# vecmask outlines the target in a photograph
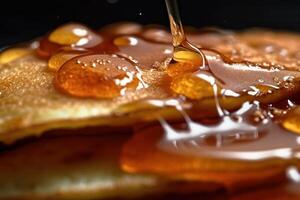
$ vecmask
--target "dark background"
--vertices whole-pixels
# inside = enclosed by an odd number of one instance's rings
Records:
[[[168,25],[166,10],[164,0],[62,0],[58,1],[52,0],[35,1],[31,0],[21,1],[9,0],[7,1],[2,1],[0,16],[0,47],[23,41],[32,39],[41,35],[61,24],[72,21],[81,22],[86,24],[94,28],[98,28],[106,24],[119,21],[134,21],[146,24],[159,24]],[[300,0],[254,0],[250,1],[246,0],[235,1],[231,0],[179,0],[181,13],[184,24],[198,27],[207,26],[217,26],[229,29],[243,29],[249,27],[264,27],[276,29],[285,29],[295,31],[300,31]]]

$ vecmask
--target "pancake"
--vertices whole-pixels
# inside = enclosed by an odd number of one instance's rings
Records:
[[[137,37],[138,42],[137,46],[121,46],[117,54],[123,55],[127,54],[137,60],[145,83],[147,87],[134,91],[129,91],[124,95],[110,99],[78,98],[61,93],[53,86],[54,72],[48,68],[47,61],[38,57],[32,52],[24,55],[14,52],[21,57],[12,61],[1,64],[0,79],[1,94],[0,109],[1,113],[0,140],[6,143],[11,143],[19,139],[32,135],[38,135],[46,130],[60,128],[74,128],[99,124],[117,126],[130,125],[143,121],[154,121],[158,117],[149,113],[155,112],[162,113],[166,118],[171,117],[176,118],[176,111],[162,111],[166,108],[158,109],[142,101],[149,99],[165,99],[175,97],[171,91],[162,84],[166,79],[166,73],[164,69],[165,63],[171,56],[171,45],[145,41]],[[214,73],[222,75],[226,82],[225,89],[230,89],[243,94],[245,90],[252,90],[248,87],[259,83],[260,76],[266,79],[264,85],[275,85],[273,78],[277,76],[279,82],[284,86],[284,77],[289,76],[293,77],[293,87],[285,87],[274,89],[274,93],[255,95],[242,95],[238,98],[219,98],[224,109],[237,109],[243,102],[255,99],[267,103],[275,102],[297,93],[299,89],[297,82],[299,75],[295,52],[296,47],[300,38],[296,34],[282,33],[272,33],[265,31],[253,32],[253,31],[246,32],[226,35],[218,33],[193,34],[189,37],[196,43],[219,51],[235,61],[244,58],[243,62],[253,62],[253,65],[240,66],[237,64],[225,65],[225,67],[218,67],[222,64],[220,56],[207,52],[207,60],[212,63]],[[278,52],[264,52],[261,46],[253,47],[251,35],[265,35],[273,41],[266,41],[265,37],[255,37],[261,45],[277,46],[276,41],[287,41],[279,47],[292,54],[284,57]],[[193,106],[205,114],[216,115],[213,94],[209,94],[209,96],[193,102]],[[280,67],[284,69],[278,71]],[[237,77],[232,80],[232,76]],[[135,102],[132,107],[131,102]]]
[[[162,26],[143,26],[133,23],[117,23],[96,31],[80,24],[67,24],[58,28],[39,40],[29,44],[10,48],[0,53],[0,140],[2,147],[0,158],[0,199],[57,199],[166,198],[180,197],[192,200],[200,195],[212,199],[242,198],[237,193],[277,183],[282,184],[287,182],[286,171],[290,166],[299,167],[298,93],[300,89],[300,67],[298,51],[300,43],[300,36],[294,33],[265,30],[251,30],[240,32],[233,32],[211,29],[198,30],[188,33],[189,40],[198,45],[206,56],[206,64],[194,53],[182,51],[172,59],[171,35]],[[200,137],[180,139],[186,133],[192,130],[198,131],[206,128],[215,132]],[[239,127],[222,134],[223,129],[214,129],[214,125],[223,123]],[[260,130],[254,134],[248,134],[246,128]],[[217,135],[220,131],[223,143],[219,147]],[[290,199],[299,198],[298,194],[288,195]],[[247,156],[232,157],[232,152]],[[165,139],[171,135],[179,139]],[[246,125],[239,117],[247,119]],[[266,155],[259,158],[262,152]]]

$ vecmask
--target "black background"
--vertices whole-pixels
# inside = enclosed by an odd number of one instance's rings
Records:
[[[0,47],[35,38],[43,34],[61,24],[72,21],[84,23],[94,28],[98,28],[106,24],[119,21],[135,21],[144,24],[159,24],[168,25],[166,10],[165,5],[163,0],[72,0],[32,1],[34,0],[21,1],[7,0],[2,2],[0,16]],[[180,8],[184,24],[198,27],[209,26],[217,26],[229,29],[243,29],[249,27],[264,27],[276,29],[285,29],[295,31],[300,31],[300,0],[254,0],[250,1],[246,0],[235,1],[231,0],[179,0]]]

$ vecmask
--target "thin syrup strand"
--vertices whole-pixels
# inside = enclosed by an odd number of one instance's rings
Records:
[[[177,0],[165,0],[169,17],[171,31],[173,38],[173,45],[175,48],[181,46],[182,44],[186,39],[186,38],[182,24],[179,12]]]
[[[189,42],[186,38],[185,34],[181,20],[180,14],[179,12],[177,0],[165,0],[169,17],[170,25],[171,29],[172,37],[174,52],[182,50],[185,50],[194,52],[200,55],[202,59],[202,66],[199,68],[204,68],[204,67],[209,65],[204,54],[197,46]],[[216,95],[217,95],[217,86],[215,82],[210,84],[213,88],[215,94],[216,105],[217,111],[220,117],[226,116],[226,112],[224,112],[220,106],[219,102]],[[222,82],[221,78],[220,81]],[[219,80],[217,77],[216,78]]]
[[[199,54],[201,56],[202,60],[202,67],[206,67],[207,62],[206,58],[202,51],[196,46],[188,41],[185,34],[181,20],[181,18],[179,12],[177,0],[165,0],[168,13],[169,17],[170,25],[172,36],[172,41],[174,49],[174,53],[181,50],[185,50],[195,52]]]

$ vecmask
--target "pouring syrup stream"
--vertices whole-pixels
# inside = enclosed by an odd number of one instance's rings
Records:
[[[177,0],[165,0],[169,18],[170,23],[170,27],[172,35],[172,40],[174,51],[174,56],[176,56],[176,52],[183,51],[189,51],[194,52],[200,55],[202,59],[202,64],[204,67],[207,63],[204,53],[195,45],[189,42],[186,37],[181,20],[179,12]]]

